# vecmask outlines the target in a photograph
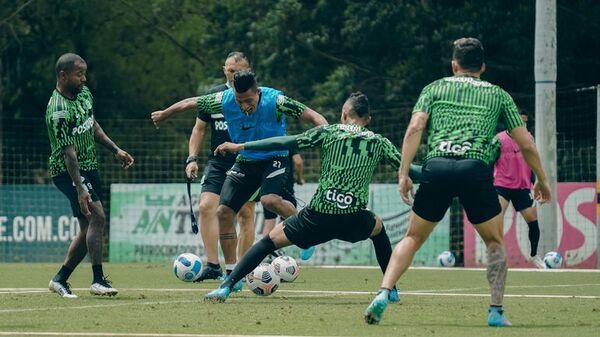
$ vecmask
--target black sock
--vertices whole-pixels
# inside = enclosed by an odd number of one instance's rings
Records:
[[[99,265],[92,265],[93,277],[93,283],[99,282],[103,280],[104,277],[102,265],[101,264]]]
[[[268,235],[253,245],[244,255],[233,271],[229,275],[221,286],[221,288],[227,287],[232,288],[235,284],[249,273],[257,266],[258,266],[267,255],[277,249]]]
[[[530,256],[534,257],[533,256],[537,255],[537,248],[539,241],[540,236],[540,232],[539,225],[537,220],[533,221],[528,223],[529,228],[528,235],[531,247]]]
[[[70,268],[63,265],[59,270],[55,276],[54,275],[53,281],[58,282],[63,282],[67,280],[69,278],[73,271],[73,269],[70,269]]]
[[[207,262],[207,267],[209,267],[213,269],[219,269],[220,271],[221,267],[219,264],[214,264],[214,263]]]
[[[392,251],[391,243],[384,227],[383,226],[379,234],[371,238],[373,243],[378,263],[383,273],[385,273],[391,257]]]

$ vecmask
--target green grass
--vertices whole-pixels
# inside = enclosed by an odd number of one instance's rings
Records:
[[[89,264],[83,265],[72,275],[71,282],[79,299],[65,300],[47,291],[31,293],[13,293],[5,288],[44,288],[59,265],[53,264],[0,264],[0,328],[0,332],[60,332],[67,336],[69,332],[214,334],[331,336],[505,336],[600,336],[600,273],[510,272],[506,295],[549,295],[592,296],[596,298],[540,298],[506,297],[505,310],[515,327],[505,329],[486,327],[488,297],[415,295],[410,293],[418,291],[434,293],[488,294],[485,271],[453,270],[410,270],[399,284],[402,295],[401,303],[389,306],[379,327],[364,324],[362,314],[374,294],[321,294],[301,291],[356,291],[375,292],[382,277],[377,269],[327,269],[304,267],[297,282],[282,285],[271,297],[259,297],[247,291],[232,295],[225,304],[203,303],[202,296],[217,286],[217,282],[189,284],[179,281],[173,276],[169,265],[127,264],[106,264],[104,269],[121,293],[115,298],[92,297],[88,291],[91,275]]]

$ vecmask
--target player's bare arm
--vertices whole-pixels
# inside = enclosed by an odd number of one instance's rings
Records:
[[[411,179],[409,175],[411,164],[415,156],[421,141],[422,134],[427,124],[428,114],[424,112],[416,112],[412,116],[404,138],[402,148],[402,160],[400,168],[398,172],[399,186],[400,194],[403,201],[408,205],[412,205],[411,197],[414,197],[414,193]],[[410,191],[411,195],[410,199],[408,194]]]
[[[542,204],[551,200],[551,191],[544,171],[541,162],[539,154],[525,126],[521,126],[515,128],[510,131],[511,136],[518,145],[523,156],[523,157],[534,173],[537,178],[533,188],[535,199]]]
[[[186,166],[185,171],[187,177],[192,179],[196,179],[199,169],[197,158],[199,152],[202,147],[205,133],[206,126],[206,122],[196,117],[196,122],[192,131],[189,142],[189,153]]]
[[[74,145],[67,145],[62,148],[63,158],[68,172],[74,184],[78,194],[78,198],[81,211],[85,216],[88,216],[92,213],[90,213],[88,204],[92,202],[91,196],[83,185],[78,163],[77,156]]]
[[[327,121],[322,115],[306,106],[305,108],[300,116],[300,120],[304,122],[308,122],[311,123],[316,126],[325,125],[329,124],[328,123]]]
[[[123,150],[118,147],[103,130],[99,124],[95,119],[94,122],[94,137],[97,142],[101,144],[115,155],[115,156],[122,164],[123,169],[127,169],[134,163],[134,159],[130,154]]]
[[[166,120],[172,116],[172,115],[196,108],[197,104],[198,97],[191,97],[193,98],[188,98],[180,101],[172,105],[166,109],[162,110],[155,111],[151,113],[151,118],[156,128],[158,128],[160,123]]]

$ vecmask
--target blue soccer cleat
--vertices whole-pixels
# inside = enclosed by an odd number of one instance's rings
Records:
[[[495,308],[490,308],[489,310],[488,321],[488,326],[495,327],[508,327],[512,326],[512,324],[506,317],[503,310],[499,310]]]
[[[399,293],[396,287],[394,286],[389,293],[388,299],[390,303],[396,303],[400,301],[400,298]]]
[[[218,302],[222,303],[226,301],[226,300],[229,296],[231,292],[231,290],[228,286],[223,288],[219,288],[212,291],[204,296],[204,301]]]
[[[390,295],[390,291],[387,289],[381,289],[377,295],[367,308],[364,314],[364,317],[367,324],[378,324],[380,321],[383,313],[387,307],[389,301],[388,299]]]
[[[232,291],[235,292],[240,292],[243,288],[243,280],[244,279],[240,280],[233,286]]]
[[[311,247],[304,249],[301,250],[300,257],[303,260],[309,260],[313,254],[315,250],[315,248],[316,247],[312,246]]]

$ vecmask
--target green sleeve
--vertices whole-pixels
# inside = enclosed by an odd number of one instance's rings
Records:
[[[383,156],[384,160],[392,166],[394,170],[398,170],[400,166],[401,162],[401,155],[397,148],[393,145],[389,139],[382,137]]]
[[[299,150],[300,149],[310,148],[320,146],[330,133],[330,128],[327,126],[319,126],[306,131],[299,135],[297,141]]]
[[[505,122],[506,128],[509,131],[517,127],[523,126],[524,124],[520,116],[518,109],[511,96],[506,92],[503,89],[502,92],[501,116]]]
[[[197,102],[198,111],[198,115],[203,114],[217,114],[222,112],[222,105],[223,91],[201,96],[198,97]]]
[[[413,114],[419,112],[431,113],[430,112],[430,107],[432,102],[431,99],[430,89],[431,85],[427,85],[422,91],[414,107],[412,112]]]
[[[276,110],[277,118],[280,119],[283,114],[287,115],[293,118],[298,119],[304,111],[306,107],[305,105],[295,100],[283,95],[278,95],[276,102]]]
[[[244,144],[244,149],[249,150],[265,151],[276,150],[292,149],[298,147],[297,140],[298,134],[293,136],[285,136],[273,137],[255,141],[248,142]]]
[[[52,132],[57,142],[57,145],[61,148],[75,143],[74,137],[70,129],[72,114],[68,110],[66,103],[61,100],[63,99],[58,99],[47,106],[49,116],[50,114],[51,124],[50,131]]]

